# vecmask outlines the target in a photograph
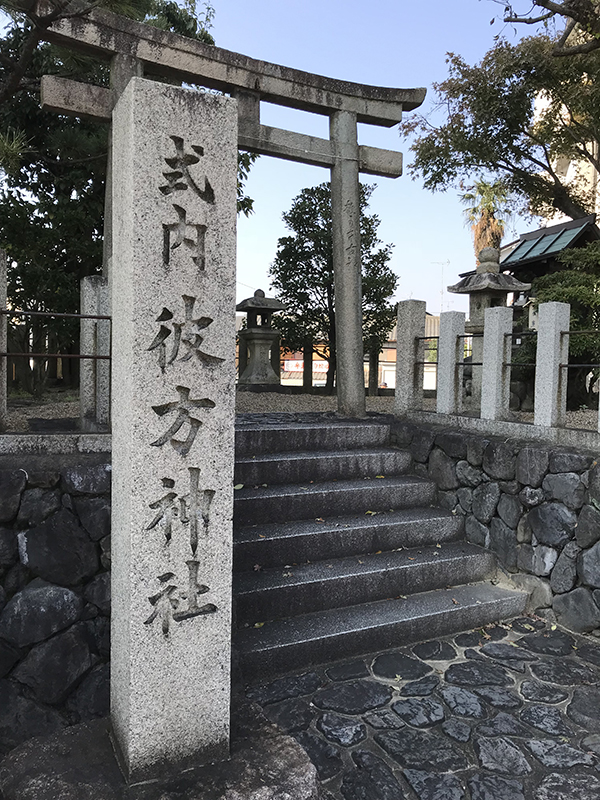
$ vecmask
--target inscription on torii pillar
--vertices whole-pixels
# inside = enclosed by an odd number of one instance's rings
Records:
[[[96,11],[85,17],[65,19],[54,24],[45,35],[52,42],[113,61],[114,72],[121,70],[123,62],[129,62],[132,75],[179,80],[229,93],[238,100],[238,147],[252,152],[329,168],[332,175],[333,252],[336,301],[338,410],[342,415],[360,417],[365,415],[362,328],[362,302],[359,227],[359,173],[395,178],[402,174],[402,153],[359,145],[357,139],[357,121],[389,128],[401,121],[402,112],[416,109],[425,99],[425,90],[376,87],[337,80],[254,59],[126,19],[108,12]],[[110,121],[118,91],[48,76],[42,80],[42,101],[44,109]],[[260,119],[260,100],[329,116],[331,138],[323,139],[262,125]],[[113,81],[113,85],[123,84],[122,78]]]

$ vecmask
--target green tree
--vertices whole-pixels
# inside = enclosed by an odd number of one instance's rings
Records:
[[[417,135],[411,149],[416,156],[410,173],[423,178],[425,187],[433,191],[443,191],[479,176],[490,182],[501,180],[505,186],[513,208],[530,213],[547,215],[557,210],[573,218],[580,218],[591,212],[594,203],[588,180],[566,182],[561,167],[565,160],[574,159],[599,169],[600,162],[595,142],[600,141],[600,51],[563,60],[552,57],[553,40],[548,35],[525,38],[514,46],[502,40],[485,55],[480,64],[471,67],[458,55],[448,54],[449,78],[435,86],[438,100],[437,113],[443,113],[443,123],[435,124],[432,118],[417,116],[402,125],[403,133]]]
[[[302,350],[311,341],[314,353],[328,360],[326,388],[330,393],[333,389],[336,359],[335,302],[332,239],[331,195],[329,182],[304,190],[293,200],[290,210],[282,215],[284,222],[294,235],[279,238],[275,260],[270,269],[271,282],[279,300],[286,305],[286,311],[277,317],[277,324],[283,333],[283,345],[290,350]],[[383,245],[376,233],[381,220],[375,215],[367,213],[369,199],[375,187],[360,184],[360,237],[363,301],[363,338],[366,351],[370,354],[371,375],[376,387],[377,371],[373,366],[395,321],[395,309],[389,301],[399,281],[389,266],[392,245]]]
[[[13,11],[13,21],[0,41],[0,91],[5,91],[5,101],[0,104],[0,245],[9,255],[9,299],[14,308],[30,311],[74,312],[78,310],[80,278],[101,271],[105,181],[108,146],[108,126],[41,111],[39,103],[40,79],[43,74],[53,74],[108,86],[109,74],[107,65],[37,40],[37,33],[32,37],[35,19],[32,14]],[[210,24],[212,12],[208,5],[203,16],[198,18],[190,5],[182,7],[167,0],[135,0],[115,7],[147,23],[213,44],[213,39],[205,26]],[[77,324],[34,318],[14,328],[24,349],[43,353],[46,336],[51,335],[54,349],[68,354],[79,349]],[[255,156],[239,154],[238,206],[245,215],[252,212],[252,199],[244,195],[243,184]],[[37,392],[44,388],[40,369],[31,373],[28,388]],[[19,65],[24,66],[15,82],[15,71]],[[30,51],[30,43],[35,40],[37,45]]]
[[[500,248],[504,232],[505,223],[501,216],[506,212],[507,192],[503,181],[495,181],[491,183],[481,179],[476,181],[469,189],[460,196],[461,203],[466,206],[465,216],[471,227],[474,243],[474,247],[477,263],[479,263],[479,254],[483,248],[489,247]]]

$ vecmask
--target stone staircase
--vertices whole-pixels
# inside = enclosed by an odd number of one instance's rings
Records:
[[[236,428],[236,485],[234,508],[234,574],[235,642],[243,677],[248,682],[330,661],[389,648],[471,628],[522,613],[526,595],[492,584],[496,568],[493,554],[464,540],[462,520],[435,506],[436,489],[432,482],[410,475],[411,457],[407,452],[390,446],[390,427],[385,419],[353,422],[326,420],[279,422],[247,414]]]

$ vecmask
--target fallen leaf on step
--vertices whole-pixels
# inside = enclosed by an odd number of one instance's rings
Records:
[[[259,534],[259,538],[265,538],[265,535]]]
[[[369,510],[368,510],[364,513],[367,515],[376,515],[377,512]]]
[[[253,567],[253,570],[258,572],[262,570],[262,568],[259,564],[255,564]]]
[[[282,572],[282,577],[292,577],[293,575],[293,573],[291,572],[284,572],[283,574]]]
[[[408,557],[408,560],[415,560],[415,558],[413,557]]]
[[[234,485],[234,490],[239,490],[243,488],[244,486],[244,484],[236,484],[238,485]]]
[[[265,623],[263,622],[257,622],[259,623],[255,623],[254,626],[255,628],[259,628],[263,627]]]
[[[317,518],[314,520],[318,522],[323,522],[325,521],[324,518],[319,518],[321,517]]]
[[[383,475],[378,475],[374,476],[378,479],[382,479],[386,477]]]
[[[458,601],[454,598],[452,598],[452,602],[455,604],[458,604]]]
[[[440,548],[441,550],[441,545],[442,544],[438,543],[436,544],[436,548]]]

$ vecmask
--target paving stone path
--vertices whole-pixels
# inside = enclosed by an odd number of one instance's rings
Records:
[[[524,617],[511,622],[319,668],[301,675],[289,676],[247,690],[248,697],[262,705],[268,717],[303,745],[317,769],[327,800],[600,800],[600,643],[591,637],[575,636],[543,621]]]

